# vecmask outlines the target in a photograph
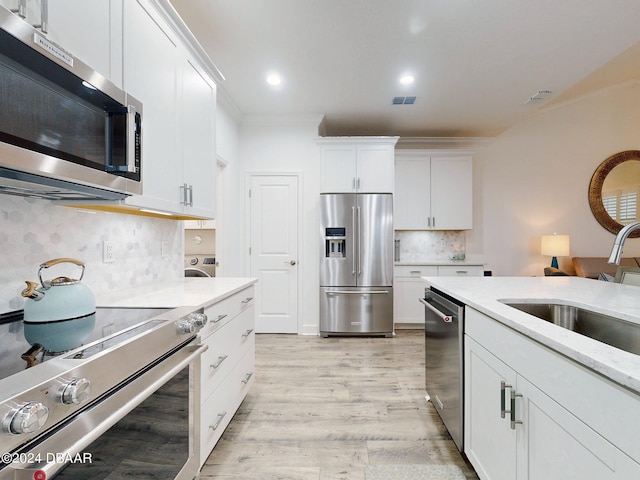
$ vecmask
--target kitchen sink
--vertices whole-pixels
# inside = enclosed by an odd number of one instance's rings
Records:
[[[640,325],[611,316],[573,305],[556,302],[532,302],[501,300],[504,304],[549,322],[609,345],[634,354],[640,354]]]

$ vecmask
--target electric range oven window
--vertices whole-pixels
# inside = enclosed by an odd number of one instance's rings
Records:
[[[189,367],[187,366],[150,396],[88,447],[77,457],[80,461],[70,464],[53,478],[76,480],[114,478],[172,479],[176,477],[189,458],[190,451],[189,438]]]

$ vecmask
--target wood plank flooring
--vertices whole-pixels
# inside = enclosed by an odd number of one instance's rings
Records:
[[[458,451],[432,405],[424,400],[424,332],[417,330],[399,330],[395,338],[325,338],[309,336],[262,334],[256,336],[256,380],[251,390],[201,471],[200,479],[269,480],[365,480],[364,472],[367,464],[454,464],[460,466],[468,479],[478,479],[475,473]]]

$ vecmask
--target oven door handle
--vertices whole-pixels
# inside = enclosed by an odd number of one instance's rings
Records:
[[[442,320],[446,323],[449,323],[453,322],[453,315],[448,315],[442,312],[429,303],[423,298],[418,298],[419,302],[423,304],[423,305],[434,313]]]
[[[46,476],[36,478],[49,478],[66,466],[65,462],[58,461],[54,459],[74,458],[103,434],[163,385],[200,356],[208,349],[208,345],[194,345],[185,347],[184,351],[190,351],[190,353],[159,378],[147,386],[130,400],[107,416],[89,432],[71,445],[67,447],[61,452],[53,455],[44,453],[38,454],[36,448],[29,453],[29,458],[41,458],[51,460],[32,463],[12,463],[8,465],[16,470],[16,479],[35,479],[35,473],[40,472]]]

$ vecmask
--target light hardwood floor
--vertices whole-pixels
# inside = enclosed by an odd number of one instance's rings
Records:
[[[251,390],[201,471],[201,479],[268,480],[365,480],[364,472],[367,464],[458,464],[469,479],[478,478],[457,450],[432,405],[424,400],[424,332],[415,330],[399,330],[395,338],[324,338],[309,336],[261,334],[256,336],[256,380]]]

